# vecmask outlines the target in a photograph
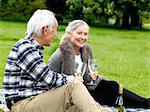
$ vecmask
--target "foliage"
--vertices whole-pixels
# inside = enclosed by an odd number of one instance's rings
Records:
[[[133,6],[133,7],[137,7],[138,11],[140,14],[147,13],[148,15],[149,12],[150,4],[149,0],[110,0],[114,2],[114,7],[115,5],[114,10],[114,11],[121,12],[126,11],[128,8],[131,3]],[[143,15],[146,17],[145,15],[147,14]]]
[[[99,3],[95,0],[67,0],[66,3],[66,4],[69,8],[68,12],[69,16],[72,20],[75,19],[81,19],[85,20],[88,24],[91,24],[92,21],[96,21],[100,16],[99,16],[102,10],[102,8],[101,8]]]
[[[62,22],[64,18],[65,13],[67,9],[65,3],[66,5],[66,0],[45,0],[46,5],[49,9],[55,13],[55,15],[59,22]]]
[[[76,19],[82,19],[86,21],[90,24],[93,22],[96,22],[98,20],[102,20],[102,18],[106,18],[104,19],[106,20],[101,22],[104,23],[108,24],[109,17],[110,18],[115,18],[116,24],[119,24],[120,26],[120,19],[123,19],[123,13],[127,11],[131,12],[132,11],[131,7],[129,10],[130,5],[131,6],[135,8],[135,10],[139,10],[132,13],[137,13],[137,15],[148,17],[149,15],[149,10],[150,4],[149,0],[67,0],[66,3],[66,4],[69,8],[68,12],[68,16],[71,20]],[[137,18],[137,21],[139,21],[141,20]]]
[[[127,20],[123,17],[124,12],[130,10],[128,9],[129,5],[133,5],[133,7],[139,11],[135,12],[141,17],[133,17],[138,19],[137,20],[138,21],[140,21],[140,18],[143,18],[143,16],[149,18],[150,14],[149,15],[150,4],[149,0],[0,0],[0,18],[3,19],[22,21],[27,21],[28,19],[36,9],[41,8],[47,8],[51,10],[56,14],[56,18],[57,18],[59,22],[67,23],[72,20],[77,19],[82,19],[86,21],[89,25],[93,25],[97,24],[108,25],[109,23],[109,19],[113,19],[115,20],[115,25],[120,25],[122,20],[123,19]],[[130,12],[133,10],[129,11]],[[132,20],[135,21],[136,21],[136,20]]]
[[[1,11],[0,17],[3,18],[13,20],[27,21],[28,19],[35,10],[39,8],[46,8],[45,5],[44,1],[42,0],[1,0],[1,4],[0,13]]]

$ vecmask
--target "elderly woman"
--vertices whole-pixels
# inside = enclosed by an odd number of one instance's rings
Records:
[[[88,64],[88,60],[94,57],[91,49],[89,45],[86,43],[88,39],[89,27],[87,23],[82,20],[75,20],[71,22],[70,22],[65,31],[65,33],[62,38],[59,46],[56,50],[52,55],[50,59],[48,64],[51,70],[60,73],[64,73],[70,75],[74,75],[76,71],[76,65],[80,65],[84,63]],[[98,76],[96,72],[94,72],[90,73],[88,67],[86,67],[86,70],[83,77],[84,81],[84,83],[88,89],[89,91],[96,101],[103,105],[115,106],[117,98],[120,94],[119,95],[119,91],[121,88],[118,83],[114,81],[106,80],[105,78]],[[143,108],[149,108],[150,100],[139,96],[131,92],[124,88],[122,88],[123,92],[123,103],[125,107],[131,107],[136,108],[134,107]],[[94,80],[94,85],[89,85],[91,80]]]

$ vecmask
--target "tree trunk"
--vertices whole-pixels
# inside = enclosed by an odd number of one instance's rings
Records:
[[[125,28],[133,28],[138,27],[136,28],[141,28],[141,24],[140,17],[138,10],[138,8],[132,5],[134,4],[131,2],[125,2],[124,7],[125,5],[125,11],[123,13],[122,27]]]
[[[116,17],[115,24],[113,25],[118,26],[120,25],[120,19],[117,15]]]
[[[130,16],[128,11],[126,11],[123,13],[122,26],[120,27],[125,28],[129,28],[130,27],[129,22],[129,18]]]
[[[131,27],[140,27],[140,15],[139,15],[137,7],[133,7],[131,11]]]

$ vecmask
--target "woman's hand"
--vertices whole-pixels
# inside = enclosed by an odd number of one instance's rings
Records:
[[[92,79],[93,80],[97,80],[99,76],[98,77],[98,72],[96,71],[92,72],[91,71],[90,75]]]

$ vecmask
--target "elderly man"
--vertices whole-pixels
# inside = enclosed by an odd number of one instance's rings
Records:
[[[22,39],[17,42],[12,48],[8,57],[5,70],[5,74],[3,84],[3,88],[4,88],[7,105],[13,112],[66,112],[64,111],[72,112],[70,111],[77,112],[103,112],[108,111],[95,102],[88,92],[86,88],[83,84],[83,79],[79,76],[74,78],[73,76],[68,76],[64,74],[60,74],[49,70],[49,67],[44,63],[43,58],[42,51],[44,46],[50,46],[51,42],[55,36],[57,32],[58,23],[54,15],[51,11],[45,10],[37,10],[29,20],[27,26],[26,36]]]

